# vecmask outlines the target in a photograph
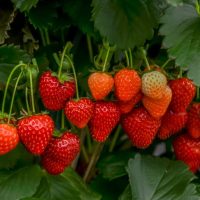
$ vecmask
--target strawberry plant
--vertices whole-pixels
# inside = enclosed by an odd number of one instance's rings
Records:
[[[200,0],[194,0],[86,0],[58,0],[54,1],[42,0],[1,0],[0,5],[0,190],[0,200],[136,200],[200,200],[200,97],[199,93],[200,81]]]

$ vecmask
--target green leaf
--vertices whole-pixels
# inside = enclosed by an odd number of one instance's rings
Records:
[[[14,6],[22,12],[27,11],[28,11],[33,7],[35,7],[39,0],[10,0],[16,5]]]
[[[200,196],[197,196],[195,186],[190,184],[191,181],[195,179],[195,177],[182,162],[176,161],[172,161],[168,159],[162,158],[155,158],[150,156],[146,156],[136,155],[134,159],[130,159],[128,165],[127,169],[132,192],[132,199],[135,200],[161,200],[159,199],[166,200],[172,199],[181,200],[188,200],[188,196],[192,196],[196,199],[200,199]]]
[[[26,198],[20,199],[21,200],[46,200],[44,199],[31,197]]]
[[[168,3],[174,6],[180,5],[183,4],[183,0],[167,0]]]
[[[33,165],[35,166],[30,166],[23,168],[20,169],[11,173],[10,174],[10,175],[3,179],[0,183],[0,194],[1,200],[16,200],[27,197],[32,196],[35,192],[40,183],[42,172],[39,166]]]
[[[171,7],[167,9],[166,14],[162,17],[161,22],[163,24],[160,30],[160,33],[165,36],[163,43],[165,48],[167,48],[170,57],[176,58],[176,65],[180,66],[184,69],[188,69],[188,77],[192,79],[200,87],[200,37],[199,39],[200,31],[200,17],[193,6],[188,4],[183,5],[178,7]]]
[[[131,188],[129,184],[125,189],[123,193],[120,195],[119,200],[132,200]]]
[[[128,0],[124,1],[120,0],[107,0],[103,1],[99,0],[93,0],[92,4],[93,8],[93,16],[95,27],[99,30],[101,35],[107,38],[110,43],[115,44],[120,48],[125,48],[123,49],[130,48],[144,44],[147,39],[151,39],[153,35],[153,29],[156,25],[155,17],[152,17],[151,13],[147,4],[144,0]]]

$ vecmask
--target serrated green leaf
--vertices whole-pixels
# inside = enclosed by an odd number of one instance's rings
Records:
[[[165,36],[163,43],[165,48],[167,48],[170,57],[176,58],[176,65],[180,66],[184,69],[188,69],[188,76],[194,81],[196,85],[200,86],[200,37],[199,39],[200,31],[200,17],[193,6],[188,4],[183,5],[178,7],[171,7],[167,9],[166,14],[162,17],[161,22],[163,24],[160,30],[160,33]]]
[[[22,12],[27,11],[28,11],[33,7],[35,7],[39,0],[10,0],[16,5],[14,6]]]
[[[142,156],[138,154],[135,157],[135,159],[130,159],[128,165],[127,169],[129,176],[130,183],[132,192],[132,199],[135,200],[161,200],[159,199],[166,200],[173,199],[180,200],[178,199],[184,200],[188,200],[188,196],[193,195],[194,199],[200,199],[200,197],[196,193],[196,187],[189,185],[191,181],[195,179],[195,177],[182,162],[177,161],[173,161],[163,158],[157,158],[149,156]],[[188,186],[191,190],[187,189]]]
[[[29,166],[10,173],[10,175],[3,179],[0,183],[0,194],[1,200],[16,200],[27,197],[32,196],[35,192],[40,183],[42,172],[39,166],[33,165],[35,166]]]

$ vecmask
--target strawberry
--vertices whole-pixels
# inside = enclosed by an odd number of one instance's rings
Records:
[[[169,109],[163,117],[162,116],[161,125],[158,133],[158,137],[163,140],[164,140],[175,134],[180,131],[185,127],[188,117],[188,116],[187,112],[174,113],[174,112],[170,110]]]
[[[58,174],[63,172],[65,168],[71,164],[71,163],[76,157],[80,151],[80,141],[78,137],[70,132],[65,132],[61,137],[57,138],[52,138],[44,152],[42,156],[42,164],[45,169],[51,174]]]
[[[172,92],[170,88],[167,86],[163,95],[161,99],[153,99],[149,97],[145,96],[143,97],[142,101],[144,106],[148,111],[152,117],[157,118],[161,118],[165,113],[171,101],[172,96]]]
[[[169,81],[169,85],[172,90],[172,100],[170,106],[171,110],[175,112],[184,112],[188,107],[195,95],[196,90],[195,86],[191,80],[187,78],[180,78],[175,80]]]
[[[75,93],[75,85],[74,81],[64,81],[64,83],[61,83],[57,77],[52,75],[53,74],[49,71],[45,72],[44,72],[40,78],[39,85],[39,90],[42,101],[45,107],[50,110],[57,111],[63,109],[65,106],[66,101],[73,97]]]
[[[17,126],[17,130],[21,140],[23,144],[24,144],[28,151],[30,151],[32,154],[39,155],[43,153],[51,138],[53,133],[54,127],[54,123],[51,117],[47,115],[41,114],[39,115],[35,115],[26,117],[19,120]]]
[[[117,98],[121,101],[129,101],[136,96],[136,94],[140,91],[141,87],[141,80],[138,74],[135,70],[124,68],[126,69],[122,69],[116,73],[114,78],[115,90],[115,94]]]
[[[200,136],[200,103],[193,103],[190,109],[189,110],[188,114],[187,129],[189,134],[194,138],[199,138]]]
[[[173,141],[174,154],[175,153],[177,159],[182,161],[186,164],[187,164],[191,171],[196,172],[200,166],[200,140],[191,138],[188,134],[184,134],[179,136]]]
[[[88,85],[93,96],[95,100],[101,100],[105,98],[111,91],[113,87],[114,83],[114,81],[111,75],[108,74],[103,72],[95,72],[90,75],[88,81]]]
[[[145,73],[142,77],[142,91],[144,94],[144,95],[154,99],[161,99],[165,91],[167,84],[167,80],[166,76],[162,73],[158,71],[152,71]]]
[[[71,123],[75,125],[79,128],[83,128],[85,127],[92,116],[94,108],[93,102],[90,99],[86,98],[82,98],[82,99],[75,101],[77,100],[71,100],[66,103],[65,110],[65,114],[68,119]]]
[[[111,102],[101,101],[97,101],[94,106],[94,112],[92,117],[90,121],[89,122],[89,126],[90,132],[94,140],[98,141],[99,142],[104,142],[120,120],[120,111],[118,107],[115,103]]]
[[[160,124],[160,120],[158,119],[153,118],[144,107],[140,107],[133,110],[122,119],[122,126],[124,130],[128,135],[130,139],[134,146],[135,146],[138,148],[147,148],[153,141],[159,128]]]
[[[17,133],[17,129],[13,126],[9,124],[0,124],[0,155],[6,154],[7,153],[15,148],[19,142],[19,137]]]
[[[137,103],[140,103],[138,102],[142,99],[142,95],[143,96],[141,92],[137,93],[139,94],[135,94],[137,95],[130,100],[128,101],[118,101],[117,103],[119,107],[121,113],[124,114],[129,113]]]

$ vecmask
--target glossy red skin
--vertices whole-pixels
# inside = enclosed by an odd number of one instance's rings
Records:
[[[69,166],[76,157],[80,151],[80,140],[78,136],[69,132],[65,132],[61,137],[57,138],[52,138],[43,155],[42,156],[42,166],[51,174],[57,174],[62,173],[67,166]]]
[[[117,105],[113,102],[101,101],[97,101],[94,105],[94,112],[92,117],[90,121],[89,122],[89,128],[93,139],[99,142],[104,142],[108,137],[112,131],[116,126],[118,123],[120,119],[120,111]]]
[[[68,120],[73,124],[79,128],[84,128],[87,124],[91,118],[94,110],[94,103],[88,98],[82,98],[78,100],[70,100],[66,103],[65,110],[65,114]]]
[[[192,81],[190,79],[186,78],[180,78],[178,79],[169,81],[169,85],[172,90],[172,98],[169,108],[174,112],[185,112],[189,105],[192,101],[194,97],[196,92],[196,88]]]
[[[190,137],[196,138],[200,138],[200,103],[194,103],[189,110],[188,115],[187,127],[188,133],[192,136]]]
[[[45,72],[44,72],[40,78],[39,85],[39,90],[42,101],[45,107],[50,110],[57,111],[63,109],[64,109],[66,102],[75,95],[75,85],[74,81],[66,81],[62,84],[63,83],[59,82],[58,78],[54,76],[51,75],[53,74],[49,71]]]
[[[0,124],[0,155],[3,155],[9,152],[15,148],[19,142],[19,137],[17,133],[17,129],[13,126],[8,124]]]
[[[33,154],[38,155],[42,154],[47,146],[52,136],[54,129],[54,122],[50,116],[41,114],[39,115],[35,115],[23,118],[18,121],[17,128],[18,133],[20,137],[20,139],[25,146],[27,150]]]
[[[165,114],[162,119],[160,128],[158,133],[158,137],[163,140],[164,140],[177,133],[183,129],[186,125],[188,118],[188,113],[186,112],[182,112],[176,113],[172,112],[174,111],[168,110]]]
[[[144,149],[150,146],[153,141],[160,126],[160,119],[156,119],[152,117],[144,107],[141,107],[134,109],[131,113],[127,114],[122,120],[122,127],[129,137],[133,145],[137,147],[137,148],[141,148]]]
[[[188,134],[184,134],[179,136],[173,141],[174,154],[175,153],[177,159],[182,161],[186,164],[187,164],[191,171],[195,173],[199,168],[200,166],[200,140],[191,138]]]

